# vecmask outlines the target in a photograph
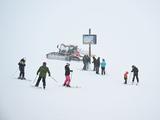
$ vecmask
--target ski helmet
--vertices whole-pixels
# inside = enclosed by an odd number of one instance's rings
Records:
[[[71,64],[67,63],[68,66]]]
[[[46,62],[43,62],[43,65],[46,66]]]

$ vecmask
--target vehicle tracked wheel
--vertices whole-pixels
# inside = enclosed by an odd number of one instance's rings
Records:
[[[72,55],[71,60],[80,61],[80,58],[73,56]]]
[[[64,59],[67,61],[71,61],[71,57],[69,56],[68,56]]]

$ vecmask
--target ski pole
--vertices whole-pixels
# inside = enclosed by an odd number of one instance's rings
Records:
[[[15,75],[18,71],[18,69],[11,75],[14,76],[15,76]]]
[[[71,81],[72,79],[72,71],[71,73]]]
[[[132,72],[130,72],[129,77],[129,81],[131,81],[131,78]]]
[[[32,83],[35,83],[37,76],[36,74],[36,76]]]
[[[54,77],[50,76],[51,78],[52,79],[56,82],[58,82]]]

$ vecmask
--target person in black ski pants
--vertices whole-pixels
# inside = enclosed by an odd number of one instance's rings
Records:
[[[93,57],[93,61],[92,62],[94,65],[93,71],[97,70],[96,69],[95,65],[96,67],[95,63],[96,65],[96,59],[93,55],[92,59]]]
[[[95,63],[96,67],[96,74],[99,74],[100,60],[100,57],[98,57],[96,61],[96,65]]]
[[[45,82],[46,78],[46,77],[47,72],[49,76],[51,76],[49,68],[46,66],[46,62],[43,62],[43,65],[38,69],[37,74],[38,75],[39,75],[38,79],[36,83],[35,87],[38,87],[41,80],[42,78],[43,85],[44,90],[46,86],[46,80]]]
[[[83,65],[83,70],[87,70],[87,55],[84,55],[83,57],[83,61],[84,67]]]
[[[18,79],[22,79],[21,80],[25,79],[25,67],[26,63],[25,65],[25,59],[23,57],[18,64],[19,65],[19,69],[20,73]]]
[[[130,71],[134,73],[133,74],[132,85],[134,82],[135,76],[137,80],[137,85],[139,83],[139,79],[138,74],[139,70],[138,69],[135,65],[132,65],[132,71]]]
[[[86,56],[86,70],[90,69],[89,68],[89,64],[90,66],[91,61],[90,57],[87,55]]]

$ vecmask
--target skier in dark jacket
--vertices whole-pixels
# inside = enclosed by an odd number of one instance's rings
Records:
[[[96,59],[93,55],[92,59],[93,57],[93,61],[92,62],[94,66],[93,71],[97,70],[96,69],[95,65],[96,67],[95,63],[96,65]]]
[[[132,66],[132,71],[130,71],[134,73],[133,74],[132,85],[134,82],[135,76],[137,80],[137,85],[139,83],[139,79],[138,74],[139,71],[137,67],[133,65]]]
[[[86,56],[86,70],[88,70],[90,65],[91,61],[90,57],[87,55]]]
[[[39,77],[36,83],[35,87],[38,87],[41,80],[42,78],[43,86],[44,90],[46,86],[46,80],[45,82],[46,76],[47,72],[48,73],[50,77],[51,76],[50,73],[49,69],[46,65],[46,62],[43,62],[43,65],[38,69],[37,74],[38,75],[39,73]]]
[[[99,74],[100,60],[100,57],[98,57],[96,61],[96,74]]]
[[[83,61],[84,67],[83,65],[83,70],[86,70],[87,68],[87,55],[84,55],[83,57]]]
[[[25,79],[25,67],[26,63],[25,65],[25,59],[23,57],[18,64],[19,65],[19,69],[20,73],[18,79],[22,79],[21,80]]]
[[[64,83],[63,86],[70,87],[71,87],[70,84],[71,80],[70,76],[70,72],[73,72],[73,70],[70,70],[69,66],[71,65],[68,63],[65,65],[65,76],[66,78]]]

